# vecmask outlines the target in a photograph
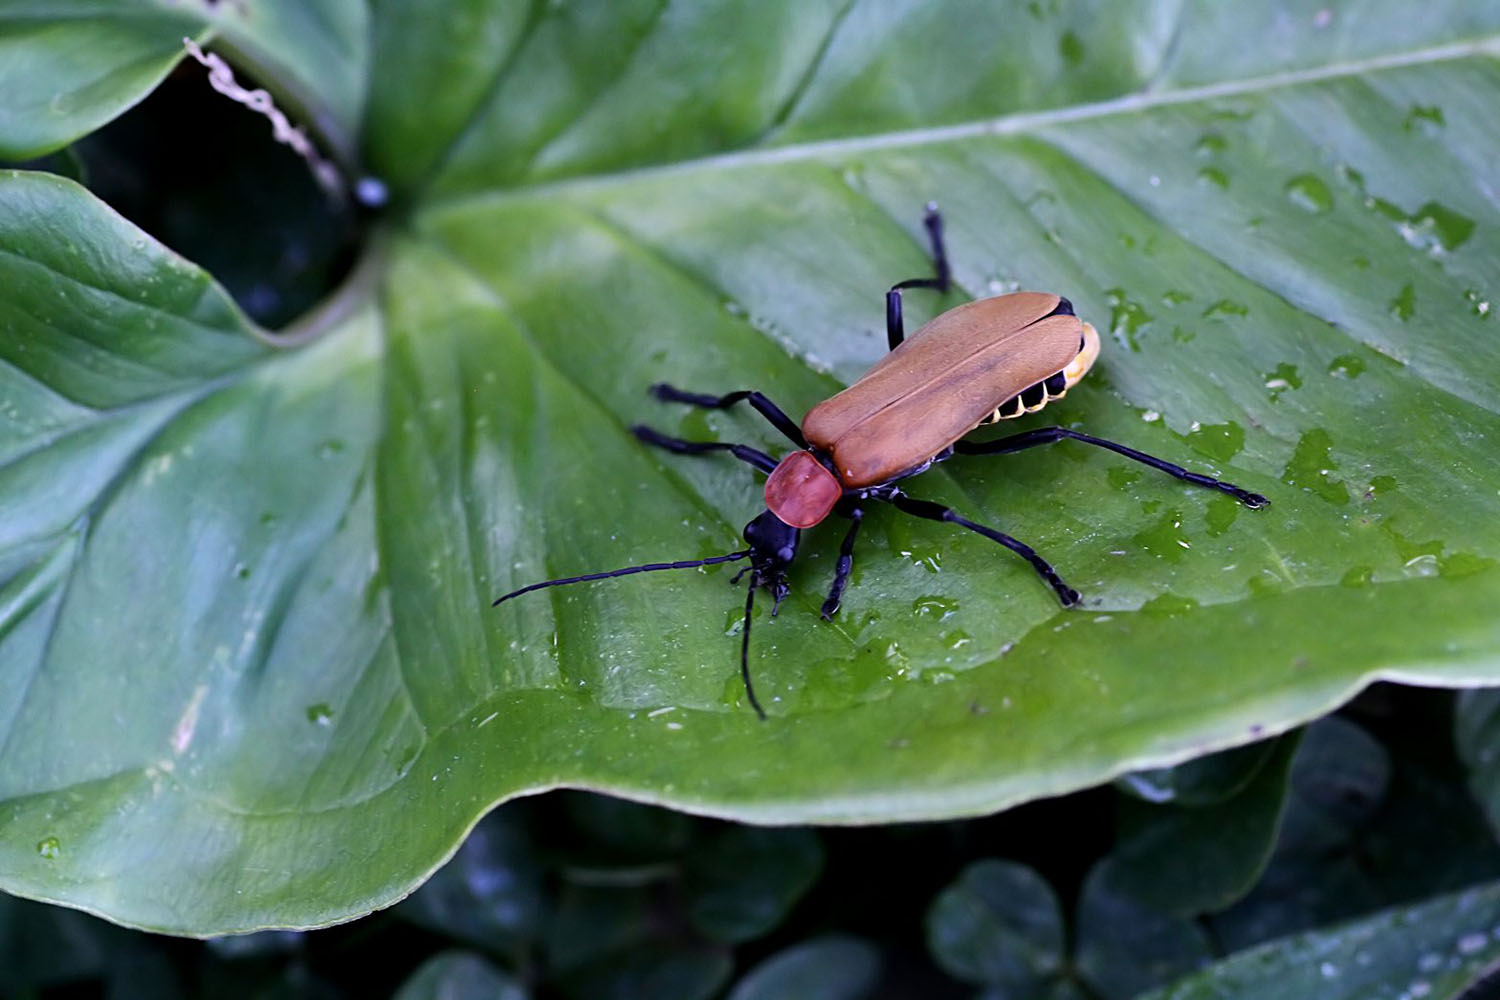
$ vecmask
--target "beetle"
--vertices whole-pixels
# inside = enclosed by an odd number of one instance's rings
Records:
[[[764,492],[765,510],[744,527],[744,550],[702,559],[647,564],[535,583],[501,596],[492,605],[544,588],[660,570],[694,568],[749,559],[732,583],[749,573],[739,664],[748,701],[762,720],[767,717],[754,691],[748,665],[750,627],[757,588],[770,592],[773,618],[789,590],[785,573],[797,554],[801,533],[835,514],[849,522],[821,615],[827,621],[837,611],[852,570],[855,541],[869,502],[887,503],[914,517],[955,524],[999,543],[1029,562],[1065,607],[1075,606],[1081,598],[1033,548],[1005,533],[967,519],[949,507],[909,496],[896,484],[956,455],[1001,455],[1067,439],[1104,448],[1191,484],[1224,492],[1253,510],[1270,503],[1264,496],[1117,443],[1059,426],[1037,428],[990,441],[965,441],[965,435],[979,427],[1035,412],[1063,396],[1090,370],[1101,349],[1096,329],[1077,317],[1069,300],[1051,293],[1019,292],[973,301],[942,313],[905,337],[902,292],[918,287],[947,292],[952,280],[937,205],[929,203],[924,219],[934,261],[935,275],[898,282],[886,292],[886,323],[889,352],[852,386],[811,408],[799,426],[759,391],[742,390],[720,395],[691,393],[660,382],[650,389],[657,399],[715,410],[746,402],[798,447],[779,461],[750,446],[728,442],[683,440],[637,424],[631,431],[641,442],[676,453],[692,455],[723,451],[767,474]]]

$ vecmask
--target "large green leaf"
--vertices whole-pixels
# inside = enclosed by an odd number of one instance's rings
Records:
[[[1414,22],[1403,4],[1105,5],[702,3],[481,4],[375,5],[369,55],[353,14],[322,22],[349,54],[314,121],[346,121],[367,80],[366,155],[403,198],[307,348],[274,353],[205,278],[66,182],[29,173],[0,176],[0,508],[0,877],[7,888],[145,926],[195,933],[337,921],[399,898],[450,854],[477,817],[502,798],[566,784],[757,822],[859,822],[981,813],[1264,737],[1323,713],[1377,677],[1466,686],[1500,681],[1500,528],[1492,514],[1499,424],[1489,387],[1500,369],[1490,286],[1500,255],[1488,170],[1500,151],[1500,10],[1457,3]],[[982,538],[878,509],[867,520],[844,608],[832,626],[816,620],[841,532],[811,532],[780,618],[758,618],[750,664],[772,720],[761,724],[746,705],[735,662],[741,595],[727,569],[636,577],[529,596],[491,611],[493,596],[543,577],[732,551],[759,504],[758,477],[730,461],[646,452],[626,431],[631,423],[785,449],[752,415],[698,413],[650,402],[644,388],[662,378],[703,392],[759,387],[795,414],[856,376],[882,352],[880,292],[927,269],[919,215],[929,197],[945,206],[958,289],[942,301],[909,295],[912,315],[1020,286],[1064,291],[1107,335],[1099,371],[1047,415],[1240,482],[1274,500],[1257,513],[1079,446],[949,463],[909,486],[1035,544],[1086,597],[1066,613],[1024,565]],[[257,69],[326,65],[269,32]],[[289,68],[280,93],[319,93]],[[140,27],[102,14],[106,34]]]

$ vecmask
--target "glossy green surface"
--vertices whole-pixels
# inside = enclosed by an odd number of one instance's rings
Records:
[[[454,6],[458,23],[377,4],[371,55],[349,40],[359,79],[401,73],[370,87],[363,141],[372,166],[392,179],[399,206],[310,347],[271,354],[211,283],[67,183],[31,174],[0,176],[0,319],[0,884],[142,926],[192,933],[333,922],[394,901],[427,876],[497,800],[565,784],[756,822],[871,822],[983,813],[1276,734],[1327,711],[1376,678],[1473,686],[1500,680],[1500,521],[1495,520],[1498,217],[1488,187],[1500,132],[1500,11],[1460,4],[1415,24],[1402,3],[1284,4],[1208,14],[1160,2],[1081,12],[1040,1],[972,22],[966,5],[720,3]],[[1107,339],[1091,378],[1027,427],[1058,420],[1230,479],[1273,499],[1257,513],[1072,443],[1001,459],[957,459],[908,486],[1034,544],[1085,597],[1066,613],[1026,566],[982,538],[878,509],[867,518],[844,606],[833,626],[817,620],[841,529],[810,532],[779,618],[757,618],[751,664],[770,722],[746,706],[735,663],[742,596],[725,569],[644,576],[532,595],[491,611],[497,594],[546,577],[728,552],[759,505],[759,477],[730,460],[649,453],[626,433],[630,423],[783,450],[753,414],[698,414],[645,396],[658,379],[704,392],[759,387],[795,414],[860,374],[883,350],[881,291],[927,270],[919,217],[929,198],[944,206],[957,287],[946,300],[909,295],[910,316],[1022,286],[1064,292]],[[332,86],[326,116],[348,118],[350,88]],[[1051,43],[998,46],[1001,31]]]
[[[1306,997],[1321,1000],[1394,1000],[1413,997],[1443,1000],[1486,995],[1492,980],[1488,975],[1500,953],[1493,931],[1500,917],[1500,888],[1493,883],[1415,905],[1395,908],[1338,927],[1279,940],[1233,956],[1170,987],[1143,995],[1141,1000],[1299,1000]]]

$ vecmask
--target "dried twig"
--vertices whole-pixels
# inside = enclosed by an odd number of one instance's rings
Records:
[[[275,140],[291,147],[307,164],[317,182],[332,196],[342,199],[346,193],[343,177],[335,165],[321,156],[300,126],[293,126],[283,112],[276,106],[269,93],[263,89],[247,90],[238,84],[229,65],[216,54],[204,51],[192,38],[184,38],[183,43],[189,54],[209,70],[209,82],[215,90],[269,119],[272,125]]]

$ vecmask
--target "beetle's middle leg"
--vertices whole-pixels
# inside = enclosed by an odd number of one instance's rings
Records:
[[[919,500],[896,491],[891,497],[881,497],[904,512],[925,519],[953,523],[998,542],[1028,561],[1036,571],[1053,590],[1064,607],[1072,607],[1080,601],[1080,594],[1065,583],[1050,564],[1024,543],[1002,532],[966,519],[948,507],[929,501]]]
[[[821,608],[821,617],[826,621],[830,621],[839,608],[842,596],[852,571],[852,558],[854,546],[864,513],[859,507],[851,506],[846,509],[841,505],[835,511],[848,517],[851,523],[841,545],[835,575],[828,594]]]
[[[687,392],[664,383],[657,383],[650,388],[651,393],[663,401],[678,402],[709,409],[725,409],[741,401],[746,401],[784,435],[800,448],[806,448],[808,445],[799,428],[782,410],[758,391],[741,390],[720,396]]]
[[[910,288],[930,288],[947,293],[952,279],[942,232],[942,219],[935,202],[928,204],[923,223],[928,232],[935,268],[935,276],[931,278],[917,278],[899,282],[891,287],[886,296],[886,311],[888,342],[889,348],[893,350],[904,340],[904,325],[902,303],[902,290]]]
[[[777,462],[772,457],[754,448],[745,445],[722,442],[699,442],[670,437],[643,425],[633,425],[631,429],[632,434],[642,442],[680,454],[699,454],[715,451],[728,451],[735,457],[768,474],[776,468]]]
[[[1005,454],[1065,439],[1075,440],[1106,449],[1156,469],[1182,481],[1226,493],[1253,510],[1270,504],[1266,497],[1246,490],[1231,483],[1187,470],[1178,465],[1114,442],[1062,427],[1044,427],[985,442],[958,441],[953,446],[956,454],[985,455]]]

